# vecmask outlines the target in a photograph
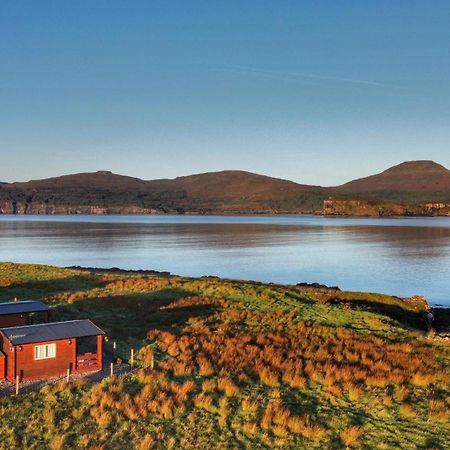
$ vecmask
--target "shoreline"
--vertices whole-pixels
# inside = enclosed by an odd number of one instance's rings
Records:
[[[356,214],[334,213],[325,213],[321,211],[263,211],[247,212],[243,211],[231,212],[224,211],[216,212],[189,212],[177,213],[176,211],[166,212],[125,212],[121,213],[117,212],[80,212],[48,213],[43,214],[35,213],[5,213],[0,210],[0,217],[5,216],[13,217],[14,216],[21,217],[32,216],[47,217],[70,216],[133,216],[137,217],[154,216],[188,216],[239,217],[266,216],[270,217],[283,216],[311,216],[329,218],[424,218],[450,218],[450,214]]]
[[[172,273],[168,271],[160,271],[149,269],[124,269],[117,267],[103,268],[97,267],[75,266],[64,266],[65,269],[76,270],[97,273],[137,275],[147,275],[161,277],[180,277],[190,279],[215,279],[225,281],[240,282],[253,285],[265,285],[277,287],[299,287],[315,289],[320,289],[330,291],[337,291],[342,292],[342,289],[337,286],[329,286],[316,282],[309,283],[307,282],[300,282],[293,284],[287,284],[271,282],[266,282],[254,280],[234,279],[210,275],[205,275],[198,277],[183,276]],[[421,297],[425,303],[425,309],[431,312],[434,316],[431,329],[438,333],[445,333],[450,332],[450,306],[440,305],[433,305],[424,296],[414,296],[405,298],[393,295],[389,295],[390,297],[407,302]],[[355,293],[360,291],[344,291]],[[362,292],[365,294],[373,294],[369,292]],[[425,316],[423,321],[427,322]],[[380,294],[384,296],[389,294]]]
[[[241,282],[258,285],[268,285],[282,287],[286,287],[293,286],[309,288],[315,288],[339,291],[369,293],[386,295],[397,299],[407,301],[418,297],[422,297],[426,303],[429,310],[441,309],[450,311],[450,305],[434,304],[421,295],[414,295],[410,297],[403,297],[396,295],[386,294],[378,292],[360,291],[342,289],[338,286],[329,286],[325,284],[317,282],[308,282],[286,283],[275,282],[245,279],[238,279],[213,275],[187,276],[176,274],[169,271],[160,271],[152,269],[125,269],[118,267],[95,267],[74,265],[76,266],[59,266],[59,267],[68,269],[99,273],[124,274],[150,275],[166,277],[180,277],[192,279],[217,279],[231,281]]]

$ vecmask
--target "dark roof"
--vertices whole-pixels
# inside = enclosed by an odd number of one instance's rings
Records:
[[[74,320],[25,326],[10,327],[2,328],[0,330],[8,339],[14,345],[18,345],[32,343],[83,337],[105,334],[102,330],[95,325],[89,320]]]
[[[47,305],[39,301],[31,300],[27,300],[25,301],[21,301],[0,303],[0,315],[16,314],[25,313],[47,311],[50,309]]]

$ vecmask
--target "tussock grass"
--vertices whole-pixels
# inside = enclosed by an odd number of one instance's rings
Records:
[[[136,350],[139,370],[131,375],[109,379],[93,386],[83,382],[45,387],[38,393],[2,399],[0,411],[0,448],[131,448],[135,449],[262,448],[308,449],[337,448],[449,448],[445,437],[449,435],[448,346],[428,339],[419,327],[425,304],[420,298],[407,301],[377,294],[353,293],[299,286],[283,286],[209,278],[198,279],[95,272],[29,265],[0,264],[0,300],[40,297],[54,307],[54,319],[90,318],[107,331],[110,339],[105,351],[112,352],[111,342],[118,342],[118,355],[127,360],[131,347]]]

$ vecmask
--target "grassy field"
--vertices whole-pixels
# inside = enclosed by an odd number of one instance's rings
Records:
[[[389,296],[301,286],[285,286],[209,278],[188,278],[126,273],[93,272],[32,265],[0,264],[0,301],[19,299],[43,299],[53,307],[53,320],[90,318],[108,333],[107,351],[111,352],[111,342],[117,341],[119,355],[126,360],[132,348],[138,352],[139,370],[130,376],[110,378],[95,386],[80,382],[43,388],[39,393],[0,399],[0,448],[101,449],[256,449],[269,448],[292,449],[339,449],[346,448],[375,449],[449,449],[449,347],[443,339],[436,339],[424,330],[426,303],[420,298],[405,301]]]

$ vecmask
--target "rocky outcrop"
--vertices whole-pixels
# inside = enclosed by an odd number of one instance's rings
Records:
[[[323,207],[323,214],[329,216],[367,216],[372,217],[395,216],[450,216],[450,203],[430,203],[411,205],[405,205],[374,200],[354,199],[330,199],[324,200]]]
[[[419,205],[420,206],[421,206],[423,210],[425,215],[450,216],[450,203],[425,203],[427,204]]]
[[[114,206],[106,207],[87,205],[55,205],[39,202],[32,202],[28,203],[11,201],[0,201],[0,214],[17,214],[22,215],[26,214],[39,215],[74,215],[78,214],[99,215],[117,214],[130,215],[138,215],[159,214],[165,211],[149,208],[144,208],[136,206]]]

